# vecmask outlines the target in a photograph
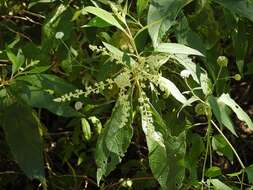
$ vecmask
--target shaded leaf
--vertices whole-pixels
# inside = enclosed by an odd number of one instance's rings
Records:
[[[205,172],[205,176],[210,177],[216,177],[222,175],[221,169],[218,167],[214,166],[210,168]]]
[[[246,170],[247,176],[250,183],[253,184],[253,165],[251,165],[247,167]]]
[[[156,47],[160,43],[163,36],[171,27],[173,25],[178,14],[183,7],[192,1],[193,0],[176,0],[178,1],[172,0],[155,0],[151,1],[148,13],[148,17],[149,33],[151,37],[153,42],[153,46]]]
[[[253,23],[253,13],[252,15],[253,9],[253,2],[249,0],[218,0],[214,0],[217,2],[222,5],[227,9],[230,11],[234,12],[243,17],[245,17],[252,21]]]
[[[44,171],[43,150],[42,142],[42,138],[39,133],[38,122],[35,118],[30,107],[20,103],[14,103],[6,107],[3,117],[2,126],[3,126],[7,142],[15,159],[18,163],[21,168],[29,178],[35,178],[39,179],[43,181],[45,177]]]

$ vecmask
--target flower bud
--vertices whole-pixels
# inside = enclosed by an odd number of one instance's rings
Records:
[[[217,59],[217,63],[218,63],[220,67],[227,67],[228,63],[228,58],[225,56],[219,56]]]
[[[240,81],[241,79],[241,75],[240,74],[235,74],[233,77],[236,81]]]

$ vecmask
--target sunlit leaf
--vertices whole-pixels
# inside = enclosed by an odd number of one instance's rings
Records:
[[[174,54],[181,54],[192,55],[205,56],[202,53],[197,50],[193,49],[182,44],[174,43],[162,43],[160,44],[159,44],[157,48],[156,47],[155,51],[167,53]]]
[[[160,87],[162,90],[167,91],[177,100],[183,104],[188,104],[186,97],[181,93],[175,84],[168,79],[167,79],[163,77],[159,77],[158,83]]]
[[[218,102],[221,103],[225,104],[226,105],[232,109],[240,120],[245,122],[248,126],[249,128],[253,130],[253,125],[252,121],[246,112],[244,112],[244,110],[231,98],[229,94],[223,94],[218,98]]]
[[[119,98],[113,110],[111,117],[105,125],[101,133],[97,142],[96,155],[96,162],[98,167],[97,172],[97,183],[99,184],[102,178],[107,175],[120,163],[122,158],[127,150],[133,135],[133,130],[131,125],[132,121],[132,111],[131,98],[121,97],[123,98]]]
[[[119,23],[113,15],[112,13],[106,11],[106,10],[96,7],[89,6],[82,9],[83,12],[87,12],[93,14],[107,22],[112,25],[115,26],[122,31],[124,31],[124,29]]]

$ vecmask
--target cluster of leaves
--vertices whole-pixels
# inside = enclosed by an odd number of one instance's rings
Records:
[[[235,146],[242,138],[235,121],[247,124],[244,130],[253,131],[253,124],[250,117],[230,95],[232,81],[240,81],[242,77],[249,80],[253,73],[252,64],[253,4],[251,0],[236,1],[228,0],[167,0],[108,1],[103,0],[77,1],[28,0],[17,4],[13,1],[0,1],[1,16],[0,37],[5,40],[0,42],[0,135],[6,137],[1,140],[0,162],[12,163],[11,171],[4,167],[0,174],[1,189],[35,188],[48,189],[218,189],[253,189],[253,174],[252,163],[246,158],[242,159],[241,154]],[[24,178],[22,171],[30,179]],[[21,183],[13,183],[17,178]],[[242,101],[252,101],[246,98]],[[250,93],[250,88],[245,94]],[[18,165],[10,160],[16,161]]]

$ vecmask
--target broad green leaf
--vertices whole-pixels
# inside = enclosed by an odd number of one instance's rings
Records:
[[[222,175],[221,169],[218,167],[214,166],[210,168],[205,172],[205,176],[213,178],[214,177],[216,177]]]
[[[53,95],[46,91],[39,88],[28,86],[29,92],[20,94],[21,97],[26,103],[35,108],[42,108],[46,109],[51,112],[59,116],[66,117],[80,117],[81,115],[80,113],[76,111],[71,107],[65,103],[59,103],[52,100],[55,98]]]
[[[128,97],[128,94],[123,96],[119,97],[113,110],[111,117],[107,123],[105,124],[104,128],[101,133],[97,142],[96,155],[96,162],[98,167],[97,172],[97,183],[99,183],[103,176],[107,176],[111,171],[115,169],[116,165],[119,164],[131,141],[133,133],[133,130],[131,126],[132,120],[132,108],[131,97]]]
[[[212,109],[212,111],[214,114],[219,123],[224,125],[228,130],[236,136],[237,136],[236,132],[235,131],[234,126],[229,116],[228,111],[226,108],[226,105],[222,104],[219,103],[217,98],[216,98],[213,96],[209,96],[208,99],[208,101]]]
[[[161,41],[161,39],[165,33],[169,30],[174,23],[176,19],[177,16],[183,7],[192,1],[192,0],[155,0],[151,1],[148,13],[148,19],[149,33],[153,42],[153,46],[156,47]]]
[[[231,11],[239,15],[240,16],[244,17],[248,19],[253,22],[253,13],[252,15],[253,9],[253,2],[250,0],[215,0],[215,1],[223,6],[230,11]]]
[[[132,58],[127,54],[123,52],[116,47],[112,45],[105,42],[103,42],[103,44],[106,48],[108,51],[112,53],[112,57],[121,62],[124,64],[125,64],[131,68],[136,64],[135,60]]]
[[[169,80],[165,78],[160,76],[158,82],[159,85],[161,90],[163,90],[163,91],[171,93],[172,96],[177,100],[183,104],[188,104],[186,97],[182,94],[174,83]]]
[[[247,176],[250,183],[253,184],[253,165],[251,165],[247,167],[246,170]]]
[[[159,183],[164,190],[171,189],[178,189],[181,187],[184,176],[184,170],[183,161],[185,153],[186,148],[185,139],[185,134],[184,132],[177,136],[170,136],[169,133],[168,128],[162,128],[165,126],[160,126],[158,123],[162,123],[159,121],[157,124],[154,119],[158,117],[156,112],[154,118],[150,114],[152,110],[149,103],[144,103],[143,107],[146,107],[141,110],[142,128],[145,134],[148,148],[149,152],[149,164],[153,174],[155,178]],[[159,120],[162,117],[158,116]],[[164,140],[166,137],[166,141]]]
[[[159,44],[157,48],[156,47],[155,51],[167,53],[174,54],[179,54],[192,55],[205,56],[202,53],[197,50],[193,49],[182,44],[174,43],[162,43],[160,44]]]
[[[95,27],[102,28],[111,26],[111,24],[110,24],[101,18],[99,17],[95,17],[89,21],[87,25],[81,26],[84,27]]]
[[[84,118],[81,118],[81,121],[82,129],[85,140],[89,141],[91,138],[91,131],[89,122]]]
[[[44,90],[52,90],[54,94],[55,93],[56,93],[60,95],[76,90],[76,87],[73,85],[67,82],[63,79],[55,75],[49,74],[32,74],[34,75],[29,75],[17,77],[17,80],[25,81],[35,87],[40,88]]]
[[[7,106],[3,115],[1,123],[5,132],[6,140],[8,144],[15,159],[18,163],[21,168],[29,178],[36,178],[43,181],[45,177],[44,170],[43,151],[42,138],[39,133],[38,122],[35,118],[30,107],[21,103],[14,103]]]
[[[93,14],[107,22],[112,25],[116,27],[122,31],[125,32],[124,28],[120,25],[116,18],[111,13],[106,11],[106,10],[96,7],[89,6],[82,9],[83,12],[87,12]]]
[[[138,17],[140,17],[145,9],[147,8],[149,1],[150,0],[137,0],[137,13]]]
[[[215,135],[214,137],[213,135],[212,142],[212,147],[215,152],[216,150],[216,152],[218,155],[227,157],[229,159],[231,163],[233,163],[233,159],[234,155],[233,157],[234,154],[232,150],[229,145],[221,135]]]
[[[234,190],[222,182],[218,179],[209,179],[211,180],[207,180],[210,181],[213,186],[214,186],[215,190]]]
[[[252,131],[253,129],[253,124],[251,119],[245,111],[244,113],[244,110],[231,98],[229,94],[223,94],[218,98],[218,102],[221,103],[225,104],[226,105],[232,109],[240,120],[245,122]]]

